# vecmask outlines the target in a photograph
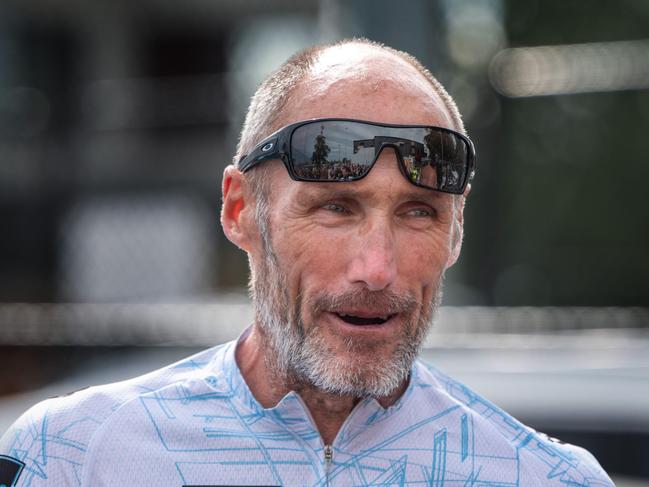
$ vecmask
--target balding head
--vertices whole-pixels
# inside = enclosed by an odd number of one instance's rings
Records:
[[[420,96],[419,101],[441,107],[446,119],[439,124],[463,133],[464,127],[455,103],[438,81],[411,55],[365,39],[350,39],[331,44],[312,47],[294,55],[264,81],[253,96],[247,113],[234,160],[235,164],[258,143],[283,125],[299,120],[305,104],[313,101],[313,97],[324,97],[343,90],[357,89],[359,93],[368,93],[389,85],[400,89],[400,93],[410,93],[414,96]],[[333,110],[318,116],[335,116]],[[392,113],[399,114],[396,106]]]

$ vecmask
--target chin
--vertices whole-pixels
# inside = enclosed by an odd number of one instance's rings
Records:
[[[347,337],[334,346],[330,343],[325,343],[322,336],[307,338],[296,371],[300,376],[314,387],[333,394],[360,397],[381,397],[388,396],[406,380],[418,351],[418,347],[388,344],[384,343],[367,343],[367,340],[352,339]],[[386,351],[386,345],[392,349]]]

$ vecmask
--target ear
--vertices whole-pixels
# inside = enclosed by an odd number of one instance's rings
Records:
[[[256,229],[256,222],[254,217],[255,205],[249,186],[245,177],[235,166],[229,164],[224,171],[222,186],[222,199],[221,222],[224,233],[231,242],[246,252],[250,252]]]
[[[447,264],[447,268],[448,268],[455,264],[459,258],[463,239],[463,234],[464,218],[463,218],[465,202],[471,190],[471,186],[469,183],[463,195],[459,196],[457,201],[454,203],[456,207],[455,210],[455,218],[453,224],[453,232],[452,237],[451,250]]]

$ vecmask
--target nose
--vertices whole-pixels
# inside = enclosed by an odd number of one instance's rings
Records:
[[[395,237],[388,223],[366,221],[363,230],[359,231],[358,237],[355,241],[354,257],[349,264],[347,275],[349,282],[357,284],[363,284],[369,291],[380,291],[390,286],[397,279],[397,270]]]

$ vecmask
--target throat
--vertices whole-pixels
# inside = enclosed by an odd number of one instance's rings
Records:
[[[297,391],[309,411],[317,429],[326,445],[332,445],[339,431],[347,418],[361,399],[347,396],[339,396],[331,395],[319,390],[310,388]]]

